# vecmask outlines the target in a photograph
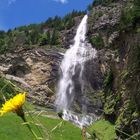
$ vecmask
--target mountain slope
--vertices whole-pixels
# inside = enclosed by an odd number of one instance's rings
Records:
[[[140,82],[140,64],[139,60],[140,56],[140,31],[139,33],[140,25],[140,3],[138,0],[130,1],[129,0],[125,1],[117,1],[109,1],[103,2],[99,1],[95,1],[94,6],[90,11],[89,28],[90,29],[88,34],[90,42],[98,49],[100,62],[101,71],[104,76],[104,80],[102,89],[103,95],[103,107],[104,117],[115,125],[119,139],[124,139],[128,138],[133,139],[140,139],[139,131],[140,129],[140,101],[139,103],[140,97],[140,90],[139,86]]]

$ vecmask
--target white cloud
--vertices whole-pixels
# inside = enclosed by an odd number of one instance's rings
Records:
[[[53,1],[59,2],[63,4],[67,3],[69,1],[67,0],[55,0]]]
[[[16,2],[16,0],[8,0],[8,5],[10,5]]]

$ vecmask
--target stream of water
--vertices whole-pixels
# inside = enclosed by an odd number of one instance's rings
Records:
[[[82,113],[81,115],[73,112],[73,106],[77,92],[76,93],[76,88],[75,84],[78,83],[80,83],[80,95],[86,94],[84,92],[85,84],[84,75],[83,75],[85,63],[90,60],[94,60],[96,57],[97,51],[86,41],[87,23],[88,16],[86,15],[85,15],[82,20],[79,26],[78,26],[76,34],[74,38],[74,44],[70,46],[70,47],[66,52],[63,59],[60,67],[62,72],[59,82],[58,86],[57,95],[55,103],[58,112],[59,111],[63,111],[63,119],[66,120],[74,122],[76,124],[81,127],[92,123],[96,117],[90,116],[86,114],[86,105],[83,101],[82,106]],[[81,97],[80,97],[78,98],[83,98]]]

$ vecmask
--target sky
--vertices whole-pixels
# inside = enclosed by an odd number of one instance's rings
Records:
[[[60,16],[64,16],[65,15],[74,9],[77,10],[85,10],[89,4],[90,4],[94,1],[92,0],[0,0],[0,30],[4,30],[13,29],[16,27],[18,27],[24,25],[28,25],[34,23],[39,23],[47,20],[49,18],[47,17],[52,17],[56,15]]]

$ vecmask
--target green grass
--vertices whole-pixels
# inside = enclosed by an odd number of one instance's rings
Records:
[[[96,122],[91,126],[89,128],[89,133],[91,133],[93,137],[93,139],[98,138],[98,140],[114,140],[116,136],[115,129],[114,130],[114,125],[113,125],[109,122],[104,120],[100,120]]]
[[[28,130],[25,125],[22,125],[22,120],[17,116],[11,113],[10,113],[6,115],[5,115],[0,118],[0,139],[3,140],[28,140],[33,138],[31,133]]]
[[[81,136],[81,130],[72,124],[68,122],[64,121],[60,119],[54,119],[48,118],[41,116],[35,116],[33,117],[35,122],[34,124],[31,124],[32,129],[34,130],[39,137],[41,136],[35,125],[35,123],[43,125],[40,127],[39,125],[39,129],[43,132],[43,130],[45,134],[49,133],[50,137],[50,140],[78,140],[82,139]],[[23,123],[20,117],[16,116],[16,114],[12,113],[8,113],[1,117],[0,118],[0,140],[33,140],[34,138],[31,133],[28,129],[27,126],[22,124]],[[30,117],[28,115],[27,119],[30,121],[31,121]],[[44,128],[41,127],[43,126]],[[52,132],[52,128],[53,130]]]
[[[50,136],[52,140],[80,140],[82,139],[81,134],[81,130],[75,126],[68,122],[56,119],[51,119],[49,118],[45,120],[42,118],[41,117],[41,121],[44,125],[45,123],[46,128],[48,128]],[[54,129],[52,128],[56,128],[57,129]],[[53,129],[52,133],[51,131]]]

